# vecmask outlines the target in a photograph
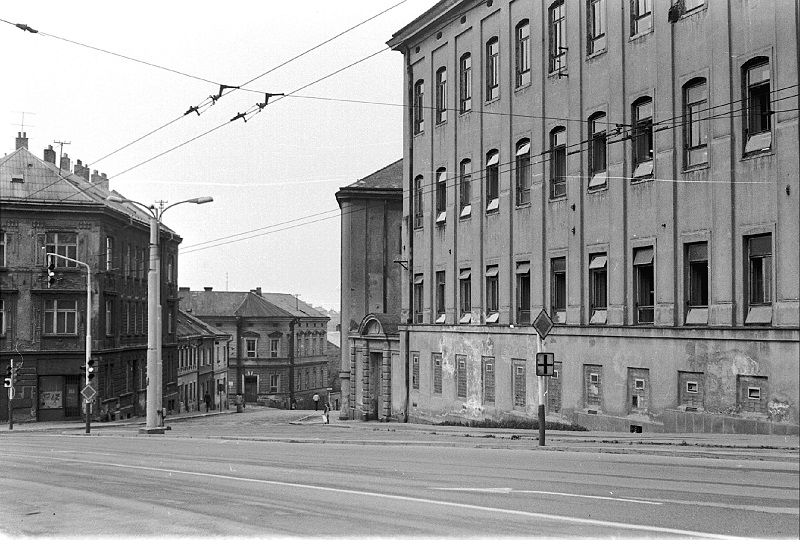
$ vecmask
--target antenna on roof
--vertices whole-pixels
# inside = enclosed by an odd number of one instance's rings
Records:
[[[59,155],[59,168],[60,166],[61,160],[63,156],[63,146],[66,145],[71,144],[71,141],[53,141],[55,145],[56,144],[60,146]]]

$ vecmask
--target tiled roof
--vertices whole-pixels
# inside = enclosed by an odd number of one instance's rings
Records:
[[[201,337],[214,337],[229,336],[227,333],[217,330],[196,317],[179,309],[176,324],[176,333],[178,338]]]
[[[297,315],[292,311],[282,309],[283,306],[277,304],[271,300],[250,292],[204,291],[180,291],[181,303],[181,309],[188,312],[195,316],[206,317],[229,317],[233,316],[248,317],[266,317],[289,318],[296,316],[314,317],[320,314],[314,315],[305,314]],[[293,299],[291,295],[286,295]]]
[[[401,159],[343,188],[348,190],[353,189],[402,189],[403,160]]]
[[[262,293],[262,297],[266,300],[296,317],[328,318],[327,316],[320,313],[312,307],[300,300],[296,296],[286,293]]]

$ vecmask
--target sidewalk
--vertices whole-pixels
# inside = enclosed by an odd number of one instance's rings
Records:
[[[568,451],[636,454],[747,460],[776,461],[800,463],[800,437],[796,436],[689,433],[681,434],[568,431],[547,431],[545,447],[539,446],[537,430],[502,429],[342,420],[334,412],[328,424],[322,424],[321,413],[307,410],[285,410],[254,407],[237,414],[234,409],[220,412],[189,412],[167,416],[165,420],[166,432],[163,436],[322,444],[465,446],[492,448],[515,448],[548,451]],[[0,438],[17,433],[50,432],[85,436],[85,421],[17,423],[10,433],[7,425],[0,425]],[[140,427],[145,425],[144,416],[133,419],[92,423],[90,436],[138,436]]]

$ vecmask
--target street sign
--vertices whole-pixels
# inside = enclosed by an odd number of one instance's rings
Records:
[[[554,353],[550,352],[540,352],[536,354],[536,375],[539,376],[549,377],[554,375]]]
[[[88,402],[93,402],[95,396],[97,392],[92,386],[86,386],[81,392],[87,403]]]
[[[554,325],[550,317],[544,309],[542,309],[533,322],[533,326],[541,338],[545,339],[546,337],[552,329]]]

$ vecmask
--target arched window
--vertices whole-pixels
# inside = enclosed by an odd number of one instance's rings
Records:
[[[567,53],[565,30],[566,30],[565,19],[565,5],[563,0],[559,0],[551,5],[549,9],[549,69],[550,73],[560,72],[566,68],[566,51]]]
[[[683,108],[684,142],[684,169],[708,162],[708,94],[706,81],[703,77],[689,81],[683,88],[684,104]]]
[[[424,129],[424,81],[420,79],[415,83],[414,88],[413,119],[413,130],[414,134],[421,133]]]
[[[459,85],[460,107],[460,112],[464,113],[471,110],[472,106],[472,75],[471,71],[472,67],[471,55],[468,52],[460,57],[460,78]]]
[[[605,186],[607,182],[607,122],[605,113],[599,112],[592,115],[589,119],[589,175],[590,179],[588,187],[591,189]]]
[[[746,63],[743,67],[742,79],[743,83],[743,120],[745,147],[745,154],[767,150],[771,149],[771,102],[770,97],[771,79],[769,59],[765,57],[757,57]]]
[[[447,119],[447,72],[445,67],[441,67],[436,73],[436,122],[437,124],[445,122]]]
[[[492,150],[487,153],[485,170],[486,180],[486,200],[487,204],[486,211],[488,212],[497,210],[499,206],[499,152],[496,150]]]
[[[516,202],[517,206],[528,204],[530,203],[530,140],[526,138],[519,141],[516,146],[515,162],[516,182]]]
[[[493,37],[486,43],[486,101],[490,101],[499,98],[499,41],[497,37]]]

